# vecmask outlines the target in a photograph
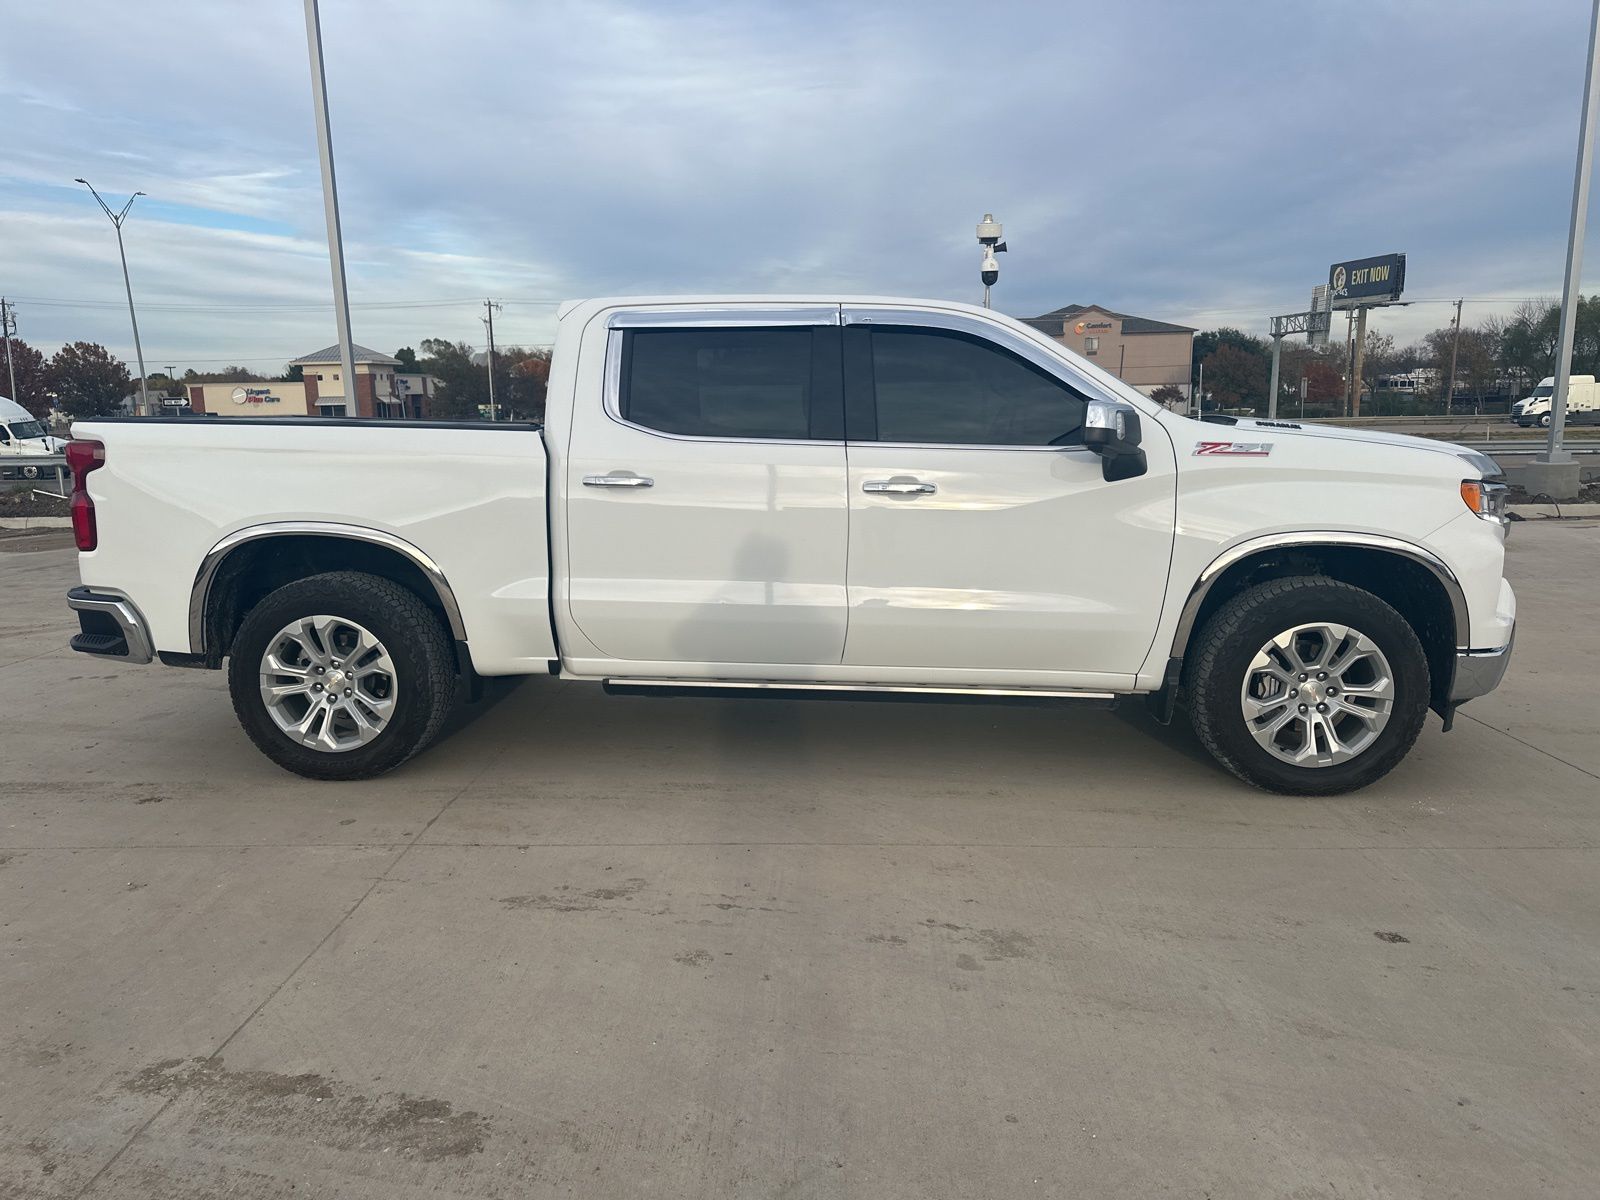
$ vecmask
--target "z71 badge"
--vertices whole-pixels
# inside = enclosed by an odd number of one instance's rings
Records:
[[[1196,445],[1193,455],[1265,457],[1271,454],[1273,444],[1256,442],[1200,441]]]

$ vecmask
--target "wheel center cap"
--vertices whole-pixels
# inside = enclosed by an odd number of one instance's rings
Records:
[[[346,673],[342,669],[338,670],[334,670],[328,673],[325,686],[330,690],[336,690],[341,689],[345,686],[347,679]]]

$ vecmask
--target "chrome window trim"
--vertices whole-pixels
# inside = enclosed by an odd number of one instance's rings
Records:
[[[603,411],[612,422],[625,428],[659,439],[678,442],[732,445],[770,445],[842,447],[846,444],[842,439],[807,439],[719,437],[706,435],[684,435],[652,428],[626,419],[620,411],[621,360],[624,329],[632,326],[608,327],[604,364]],[[736,323],[693,320],[646,327],[673,327],[674,323],[686,328],[742,327]],[[790,322],[795,326],[831,323],[829,321]],[[752,327],[763,328],[773,327],[767,322],[758,322]]]
[[[639,328],[704,327],[785,327],[818,325],[835,326],[842,324],[840,304],[775,304],[771,306],[740,306],[736,307],[663,305],[618,310],[607,316],[607,329]]]
[[[467,635],[458,604],[442,570],[434,560],[413,544],[397,536],[380,530],[332,522],[308,521],[285,521],[261,524],[237,530],[218,541],[202,560],[191,589],[188,616],[190,651],[197,655],[205,653],[205,620],[211,586],[218,571],[231,552],[246,543],[277,536],[327,536],[365,542],[393,550],[404,556],[420,569],[431,585],[445,612],[453,639],[465,642]]]
[[[1243,559],[1262,551],[1307,546],[1340,546],[1381,550],[1405,557],[1428,569],[1443,586],[1453,610],[1457,653],[1465,652],[1470,635],[1469,616],[1463,588],[1449,565],[1429,550],[1397,538],[1375,534],[1329,531],[1304,532],[1268,535],[1247,540],[1219,554],[1201,573],[1184,604],[1174,635],[1170,657],[1178,660],[1184,656],[1201,606],[1208,592],[1225,571]]]
[[[1101,400],[1137,411],[1126,399],[1108,391],[1074,369],[1071,364],[1035,342],[1004,325],[962,313],[852,305],[842,308],[844,325],[888,325],[900,327],[921,327],[967,334],[1011,352],[1050,375],[1063,385],[1083,395],[1085,402]],[[947,442],[896,442],[873,440],[854,444],[895,447],[966,450],[996,450],[1058,453],[1079,451],[1093,455],[1092,450],[1080,444],[1062,446],[1019,444],[978,444]]]

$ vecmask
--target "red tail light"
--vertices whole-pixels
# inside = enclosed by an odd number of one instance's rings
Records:
[[[102,442],[90,440],[73,440],[66,445],[65,458],[74,482],[70,499],[70,512],[77,548],[81,551],[91,551],[97,548],[97,526],[94,504],[86,489],[86,476],[105,464],[105,449]]]

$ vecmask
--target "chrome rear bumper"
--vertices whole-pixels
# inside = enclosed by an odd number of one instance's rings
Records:
[[[153,645],[144,619],[129,599],[115,593],[97,591],[81,586],[68,591],[68,606],[79,614],[81,632],[70,640],[71,649],[100,656],[118,657],[130,663],[143,664],[151,662],[154,657]]]

